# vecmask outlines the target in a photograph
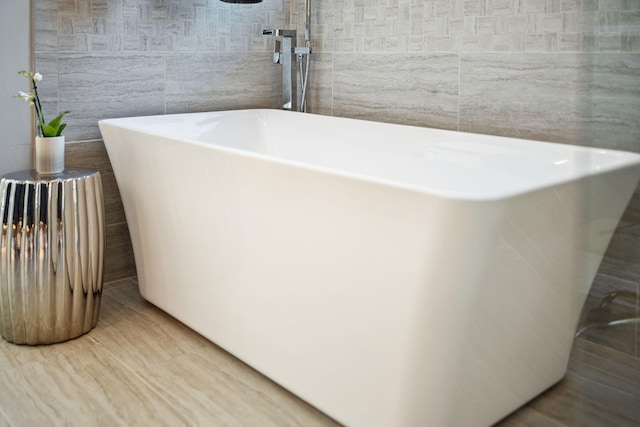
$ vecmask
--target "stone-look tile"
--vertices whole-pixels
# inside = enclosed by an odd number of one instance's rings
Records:
[[[587,378],[595,382],[625,391],[629,391],[640,390],[640,360],[636,357],[625,354],[582,338],[575,339],[570,361],[569,370],[575,374]]]
[[[136,275],[135,261],[132,247],[127,225],[126,223],[119,223],[110,225],[106,227],[106,251],[105,272],[104,281],[106,282]]]
[[[582,140],[582,125],[587,119],[590,113],[581,101],[580,91],[587,88],[581,61],[572,56],[564,55],[496,54],[462,54],[460,68],[460,130],[472,132],[564,142],[577,143]],[[548,67],[551,62],[554,66]]]
[[[531,427],[535,426],[544,427],[563,427],[566,425],[559,422],[532,408],[526,406],[522,408],[506,417],[502,420],[494,425],[494,427]]]
[[[194,425],[326,426],[337,425],[330,419],[230,355],[206,339],[143,300],[133,286],[125,286],[105,291],[103,311],[106,319],[102,327],[92,332],[92,338],[148,383],[164,398],[168,400]],[[118,311],[118,319],[110,317],[110,311]]]
[[[97,124],[98,120],[107,118],[159,114],[164,113],[164,59],[162,55],[125,53],[60,53],[58,61],[59,67],[59,107],[61,111],[71,110],[67,120],[68,124],[65,134],[68,141],[92,139],[100,139],[100,135]]]
[[[105,209],[106,243],[105,281],[110,281],[132,276],[136,274],[134,258],[132,248],[120,195],[114,175],[104,144],[101,140],[66,143],[65,151],[65,167],[72,167],[96,169],[101,173]]]
[[[37,36],[34,41],[34,48],[35,52],[55,52],[58,48],[58,41],[57,37],[58,33],[57,24],[57,2],[49,0],[34,0],[33,2],[35,33]]]
[[[90,345],[91,339],[86,335],[82,335],[81,337],[61,343],[50,345],[33,346],[25,345],[17,345],[0,338],[0,374],[12,371],[21,367],[29,364],[46,362],[48,359],[78,352]],[[0,398],[0,411],[4,409],[3,401]]]
[[[624,426],[637,426],[640,421],[640,415],[637,410],[638,398],[636,393],[632,390],[622,391],[613,387],[609,387],[583,377],[569,373],[562,382],[561,382],[548,391],[553,394],[551,399],[545,395],[529,403],[530,407],[565,425],[592,427],[598,427],[609,426],[613,427]]]
[[[636,323],[636,350],[635,354],[636,358],[640,359],[640,323]]]
[[[612,300],[607,300],[612,309],[617,309],[634,315],[636,307],[636,300],[638,297],[639,288],[640,284],[638,282],[624,279],[602,273],[598,273],[595,278],[588,296],[599,301],[616,291],[620,297]],[[588,310],[583,310],[584,314],[588,315]],[[583,318],[586,320],[588,316]],[[593,315],[598,316],[597,313]]]
[[[441,1],[389,3],[389,7],[375,1],[361,2],[354,1],[320,2],[325,4],[313,4],[311,11],[312,33],[315,40],[327,37],[326,32],[333,30],[337,38],[351,38],[354,45],[368,46],[379,51],[383,49],[400,52],[407,47],[401,43],[381,43],[380,40],[401,36],[426,37],[426,50],[431,51],[506,51],[550,52],[561,50],[608,52],[633,49],[637,42],[637,30],[640,23],[640,15],[636,9],[637,4],[630,4],[617,0],[600,4],[595,1],[584,1],[588,6],[582,7],[583,1],[538,0],[522,1],[499,0],[495,1],[478,1],[447,0]],[[304,21],[304,7],[302,1],[295,1],[290,12],[291,23],[301,29]],[[360,34],[353,31],[353,23],[361,23],[364,29]],[[416,46],[415,39],[410,43]]]
[[[126,221],[121,199],[116,181],[106,149],[102,140],[87,141],[67,143],[65,149],[65,163],[67,167],[71,167],[95,169],[101,173],[105,211],[105,224],[107,225],[122,223]]]
[[[595,54],[587,56],[588,66],[585,70],[588,84],[588,88],[581,93],[584,102],[590,106],[592,116],[586,124],[582,144],[606,148],[627,150],[640,152],[639,138],[640,130],[640,67],[640,54]]]
[[[333,61],[333,54],[329,53],[315,53],[310,56],[311,60],[309,66],[310,66],[307,91],[307,112],[316,114],[333,115],[332,101]]]
[[[635,355],[636,343],[636,324],[607,325],[609,322],[630,319],[640,316],[637,309],[639,294],[638,283],[609,276],[602,274],[598,274],[595,279],[582,311],[579,323],[579,328],[582,338],[598,343],[631,355]]]
[[[280,104],[282,85],[282,67],[272,63],[272,53],[244,53],[240,55],[236,53],[186,53],[167,55],[166,102],[168,113],[251,108],[278,108]]]
[[[42,12],[37,16],[40,42],[44,47],[55,50],[51,42],[56,41],[53,36],[58,35],[59,49],[77,51],[129,50],[142,51],[156,50],[165,51],[196,50],[199,37],[220,38],[222,43],[232,44],[241,39],[248,40],[252,35],[257,37],[260,33],[252,28],[281,27],[284,20],[282,0],[266,0],[254,5],[227,5],[218,1],[176,2],[154,2],[147,0],[132,0],[125,2],[98,0],[81,2],[62,0],[36,0],[37,10]]]
[[[127,287],[136,286],[137,288],[137,282],[136,280],[129,277],[129,278],[120,279],[112,281],[106,282],[103,285],[103,290],[106,291],[117,288],[123,287]]]
[[[624,31],[621,35],[621,50],[624,52],[640,52],[640,34],[637,34],[640,32],[640,28],[639,28],[631,32]]]
[[[635,263],[631,264],[609,256],[606,252],[599,269],[598,273],[638,283],[640,283],[640,265]]]
[[[60,34],[58,37],[58,41],[59,51],[82,52],[86,52],[90,50],[91,41],[90,40],[91,36],[83,34],[73,35],[68,35]]]
[[[140,315],[148,315],[143,320],[150,316],[160,323],[164,321],[175,322],[170,316],[143,299],[138,291],[138,283],[130,278],[110,282],[109,286],[105,287],[98,323],[101,327],[99,331],[96,327],[90,336],[98,341],[104,333],[103,329],[112,326],[123,327],[123,325],[132,324],[138,321]],[[117,286],[110,286],[114,284]],[[174,350],[167,350],[170,352]]]
[[[498,426],[539,425],[589,426],[636,426],[640,422],[639,391],[638,373],[640,373],[640,364],[636,358],[582,339],[575,339],[567,374],[563,380],[526,405],[524,409],[534,411],[553,421],[548,423],[544,418],[532,417],[530,422],[522,422],[519,411],[503,420]]]
[[[334,53],[333,86],[333,114],[338,116],[450,129],[456,129],[458,120],[458,56],[450,54],[350,54]]]
[[[640,335],[640,315],[638,291],[625,291],[623,286],[615,290],[615,298],[608,298],[603,304],[602,300],[589,296],[583,312],[580,327],[588,326],[581,333],[580,337],[636,357],[640,356],[638,351]],[[637,289],[637,285],[633,284],[632,288]]]
[[[630,201],[628,206],[624,213],[621,221],[625,222],[634,223],[640,223],[640,185],[639,185]]]
[[[607,257],[618,260],[626,265],[631,266],[635,265],[636,268],[640,268],[640,244],[637,243],[640,241],[640,224],[636,223],[632,223],[628,225],[619,227],[618,228],[611,241],[606,253]]]
[[[188,425],[188,419],[168,402],[157,396],[151,388],[132,371],[122,364],[108,352],[94,345],[86,345],[82,350],[68,351],[64,343],[49,347],[45,360],[24,364],[0,373],[0,401],[7,420],[13,425],[54,425],[62,422],[66,425],[82,426],[91,425],[132,425],[141,421],[156,425]]]
[[[640,99],[631,88],[640,84],[640,59],[632,56],[608,55],[602,54],[587,56],[556,54],[462,54],[461,58],[460,109],[460,130],[483,133],[504,135],[618,149],[629,149],[637,144],[637,137],[640,133]]]
[[[91,331],[90,335],[92,342],[97,343],[96,334],[100,335],[102,330],[110,326],[119,325],[124,328],[131,323],[136,313],[132,309],[127,303],[121,300],[127,296],[132,296],[137,300],[142,299],[136,295],[138,287],[137,282],[127,278],[120,280],[109,282],[110,286],[105,286],[102,301],[99,320],[97,326]],[[147,304],[150,310],[156,309],[150,304],[143,300],[141,304]],[[168,317],[164,312],[158,311],[160,315],[164,315]],[[115,299],[114,295],[121,295]],[[119,286],[111,286],[112,283]],[[129,290],[134,288],[134,291]]]
[[[138,314],[142,314],[160,323],[167,320],[174,324],[175,320],[171,316],[160,310],[144,299],[139,292],[137,278],[135,276],[112,282],[110,282],[106,290],[110,298],[117,302],[127,309],[132,310]],[[110,324],[119,321],[119,316],[114,316],[114,321],[108,321]],[[200,335],[196,333],[196,337],[199,339]]]

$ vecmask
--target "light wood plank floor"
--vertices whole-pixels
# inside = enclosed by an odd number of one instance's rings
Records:
[[[334,426],[335,422],[139,297],[135,280],[127,279],[105,285],[99,325],[88,334],[66,343],[40,347],[17,346],[0,339],[0,426],[38,426],[59,425],[82,426],[132,426]],[[502,421],[499,426],[640,426],[640,360],[632,355],[580,338],[575,341],[568,373],[565,379]]]

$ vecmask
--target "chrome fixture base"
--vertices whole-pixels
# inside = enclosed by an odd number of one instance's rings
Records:
[[[282,109],[287,110],[299,111],[297,107],[299,105],[297,101],[297,88],[295,60],[294,51],[296,35],[296,30],[278,29],[273,30],[269,29],[264,29],[262,35],[265,36],[272,36],[280,38],[275,43],[274,55],[273,59],[276,64],[282,64],[283,74]]]
[[[306,111],[306,93],[309,65],[309,56],[311,53],[310,41],[306,39],[306,47],[295,47],[297,34],[296,30],[282,29],[265,29],[262,33],[263,36],[270,36],[277,37],[274,45],[273,62],[277,64],[282,64],[283,68],[283,78],[282,109],[287,110],[302,111]],[[297,89],[298,87],[296,65],[296,58],[299,65],[301,96],[298,98]],[[305,39],[308,35],[308,29],[305,32]]]

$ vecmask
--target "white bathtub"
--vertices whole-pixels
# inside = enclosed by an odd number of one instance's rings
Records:
[[[131,234],[142,296],[340,422],[350,426],[489,426],[564,377],[579,314],[605,249],[640,176],[640,156],[629,153],[270,110],[249,110],[106,120],[99,122],[121,193]]]

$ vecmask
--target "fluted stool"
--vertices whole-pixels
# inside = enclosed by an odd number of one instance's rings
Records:
[[[5,175],[0,182],[0,217],[2,224],[0,239],[0,333],[5,340],[18,344],[50,344],[75,338],[89,331],[97,324],[102,293],[105,246],[104,210],[101,177],[99,172],[85,169],[67,169],[61,174],[39,175],[34,171],[22,171]]]

